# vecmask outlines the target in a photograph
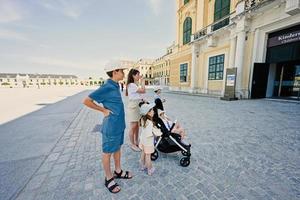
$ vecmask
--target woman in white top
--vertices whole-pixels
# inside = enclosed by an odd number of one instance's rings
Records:
[[[140,114],[139,103],[143,101],[143,96],[141,95],[145,93],[145,87],[142,83],[142,87],[138,87],[137,83],[138,85],[139,80],[142,80],[142,76],[141,76],[139,71],[135,69],[131,69],[129,72],[127,81],[126,94],[129,98],[129,100],[127,112],[127,118],[130,124],[129,131],[130,147],[135,151],[140,151],[140,149],[138,146],[139,138],[139,124]]]

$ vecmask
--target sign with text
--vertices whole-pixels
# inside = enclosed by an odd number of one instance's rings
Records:
[[[237,98],[235,96],[235,92],[236,78],[237,68],[227,68],[226,71],[226,79],[225,86],[224,97],[221,97],[222,100],[226,100],[230,101],[233,100],[237,100]]]
[[[226,78],[226,86],[234,86],[235,84],[235,74],[228,74]]]
[[[269,38],[268,43],[268,47],[272,47],[285,44],[295,42],[300,41],[300,30],[295,31],[290,33],[283,34],[275,37]]]

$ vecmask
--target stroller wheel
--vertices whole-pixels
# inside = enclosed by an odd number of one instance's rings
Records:
[[[190,162],[190,158],[189,157],[185,157],[180,160],[180,164],[182,167],[186,167],[189,166]]]
[[[158,151],[155,149],[154,153],[151,154],[151,160],[154,161],[158,158]]]

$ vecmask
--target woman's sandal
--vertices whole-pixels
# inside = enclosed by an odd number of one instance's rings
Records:
[[[132,177],[133,176],[129,177],[129,171],[126,171],[124,176],[122,176],[123,172],[123,170],[121,170],[118,174],[115,170],[114,173],[114,177],[120,179],[131,179]]]
[[[114,181],[114,177],[110,178],[112,179],[106,180],[106,177],[105,180],[105,185],[111,193],[117,193],[121,191],[121,189],[120,189],[116,191],[113,190],[120,185],[117,184],[117,183],[114,184],[109,187],[108,187],[111,182]]]
[[[131,144],[130,147],[133,151],[140,152],[142,150],[136,145]]]

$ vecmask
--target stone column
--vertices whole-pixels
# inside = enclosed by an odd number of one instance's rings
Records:
[[[194,43],[192,45],[192,58],[191,75],[191,85],[190,92],[193,93],[195,92],[197,85],[196,87],[197,77],[198,79],[197,72],[198,72],[197,68],[198,62],[197,62],[199,54],[199,45]]]
[[[227,67],[232,68],[235,66],[236,47],[237,40],[236,36],[232,36],[234,37],[231,37],[230,44],[230,49],[229,62],[229,66]]]
[[[236,87],[236,94],[238,98],[243,97],[244,95],[242,89],[242,81],[244,58],[245,42],[245,38],[246,34],[244,30],[241,30],[237,35],[236,49],[235,60],[235,67],[237,68]]]

